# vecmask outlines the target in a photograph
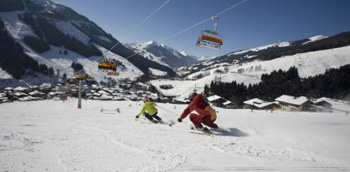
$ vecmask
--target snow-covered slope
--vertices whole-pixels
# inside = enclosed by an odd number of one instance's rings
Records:
[[[226,129],[227,133],[218,132],[211,136],[189,129],[190,122],[188,118],[172,127],[160,124],[152,124],[142,118],[137,121],[133,120],[141,107],[139,102],[127,102],[83,101],[83,109],[77,110],[77,100],[73,99],[64,103],[60,101],[41,101],[28,103],[18,102],[4,104],[0,105],[0,141],[1,145],[0,154],[0,171],[50,171],[54,172],[71,171],[91,171],[108,172],[112,171],[139,172],[179,171],[183,172],[196,171],[299,171],[308,172],[331,171],[350,171],[350,151],[349,142],[350,118],[343,113],[300,113],[274,112],[242,110],[227,110],[219,108],[215,108],[218,112],[217,124]],[[187,105],[159,104],[159,116],[165,121],[175,120]],[[120,108],[120,113],[116,113],[116,108]],[[101,108],[110,111],[101,112]]]
[[[153,41],[148,41],[150,42],[147,42],[143,44],[129,44],[125,43],[124,45],[135,50],[135,52],[136,52],[143,55],[144,57],[148,58],[148,59],[164,65],[169,66],[169,65],[162,61],[162,58],[166,58],[164,57],[158,57],[149,52],[147,52],[147,50],[143,49],[148,45],[152,45]]]
[[[12,79],[12,76],[10,75],[5,71],[1,68],[0,69],[0,79]]]
[[[318,35],[314,36],[310,38],[309,37],[309,41],[302,43],[305,44],[306,44],[317,41],[328,38],[328,36],[321,35]]]
[[[84,67],[84,71],[98,81],[103,81],[107,77],[106,73],[98,71],[96,59],[100,59],[100,56],[95,56],[87,58],[76,53],[68,50],[68,55],[60,54],[61,48],[51,46],[51,50],[42,54],[38,54],[32,51],[26,53],[41,62],[45,61],[47,65],[56,69],[60,70],[61,74],[66,73],[69,77],[73,77],[74,72],[70,65],[74,62],[82,64]],[[117,60],[121,62],[126,66],[127,70],[118,69],[121,73],[120,78],[127,78],[134,79],[139,76],[143,74],[140,70],[124,58],[111,52],[108,52],[105,54],[108,58]],[[97,45],[95,45],[102,51],[108,51],[104,48]]]
[[[334,68],[338,68],[342,66],[350,63],[350,56],[348,52],[350,51],[350,46],[346,46],[348,47],[337,48],[329,50],[325,50],[298,54],[290,56],[286,56],[279,58],[271,60],[262,61],[258,60],[251,62],[230,66],[228,67],[229,73],[220,75],[223,81],[231,82],[233,80],[238,76],[245,76],[253,78],[259,78],[255,81],[260,83],[260,76],[263,74],[269,73],[275,70],[280,70],[278,69],[286,70],[294,66],[298,69],[300,77],[304,78],[309,76],[313,76],[324,73],[327,69]],[[218,69],[224,71],[224,67],[220,67],[209,70],[211,74]],[[190,78],[204,72],[199,72],[188,76]],[[247,82],[243,82],[238,80],[238,82],[248,84]]]
[[[98,71],[97,67],[97,63],[96,59],[101,60],[100,56],[95,56],[88,58],[81,55],[73,51],[67,50],[67,54],[62,54],[62,48],[51,45],[49,51],[43,53],[39,53],[33,50],[27,45],[24,43],[23,38],[28,35],[36,36],[35,35],[31,28],[17,17],[23,12],[9,12],[7,13],[2,13],[0,14],[5,24],[5,26],[11,35],[24,47],[26,54],[33,58],[37,61],[42,64],[46,64],[48,67],[52,67],[55,71],[59,70],[62,77],[64,73],[68,75],[68,77],[73,77],[73,69],[70,67],[73,62],[82,64],[84,67],[86,73],[94,77],[98,81],[104,80],[107,76],[106,74]],[[107,57],[121,61],[128,69],[124,71],[120,71],[121,75],[117,78],[134,78],[139,76],[143,74],[140,70],[124,58],[109,51]],[[67,22],[60,21],[56,22],[56,26],[64,33],[71,35],[82,42],[87,45],[90,39],[89,37]],[[100,47],[101,50],[106,51],[106,49]]]
[[[124,44],[128,47],[134,50],[138,53],[149,59],[158,63],[173,67],[179,67],[188,65],[193,64],[198,62],[197,57],[189,55],[185,52],[176,50],[163,44],[160,44],[154,41],[150,41],[148,42],[137,44]]]
[[[290,42],[284,42],[280,43],[276,43],[263,46],[250,49],[246,50],[242,50],[228,54],[228,56],[233,55],[241,54],[251,51],[255,52],[268,49],[268,48],[277,47],[285,47],[290,46]]]
[[[160,90],[164,95],[175,96],[186,98],[194,90],[203,91],[205,84],[209,85],[212,81],[217,80],[224,82],[230,82],[235,81],[239,83],[243,83],[246,85],[259,83],[262,74],[268,74],[275,70],[287,70],[291,67],[295,66],[298,70],[300,77],[305,78],[305,77],[314,76],[318,74],[323,74],[327,69],[334,68],[338,68],[347,64],[350,64],[350,56],[348,52],[350,52],[350,46],[338,48],[330,50],[325,50],[298,54],[290,56],[286,56],[271,60],[263,61],[257,60],[250,62],[234,65],[230,65],[226,63],[213,65],[212,68],[205,70],[201,70],[187,76],[188,81],[158,80],[151,81],[152,84],[159,87],[160,85],[171,84],[175,88],[167,90]]]
[[[11,11],[6,11],[0,12],[1,19],[4,23],[6,29],[10,34],[24,49],[25,53],[36,60],[39,64],[43,64],[54,69],[56,75],[58,70],[61,76],[66,73],[69,76],[73,76],[73,70],[70,66],[72,62],[79,63],[83,65],[87,74],[96,77],[96,80],[101,81],[111,76],[97,72],[97,63],[102,60],[99,54],[105,54],[107,48],[108,50],[119,41],[87,18],[79,14],[70,8],[53,2],[48,0],[27,0],[25,1],[12,1],[12,5],[22,6],[24,4],[25,8]],[[112,50],[114,52],[108,52],[106,56],[124,63],[121,65],[127,69],[119,71],[121,76],[114,78],[135,78],[147,73],[150,67],[157,70],[164,72],[171,76],[176,75],[172,69],[165,65],[155,63],[146,59],[140,55],[135,55],[133,60],[125,59],[135,53],[121,44]]]
[[[349,46],[350,44],[350,31],[346,31],[335,35],[327,36],[319,35],[304,39],[285,42],[274,43],[254,48],[243,50],[234,51],[217,57],[204,62],[192,65],[186,68],[183,68],[180,74],[188,75],[189,73],[193,73],[202,70],[206,70],[210,68],[216,68],[213,66],[224,63],[233,64],[240,64],[254,61],[255,60],[270,60],[280,58],[289,55],[294,55],[319,51],[339,48]]]

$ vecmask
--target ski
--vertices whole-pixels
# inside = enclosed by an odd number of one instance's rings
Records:
[[[207,129],[197,129],[192,125],[190,125],[190,129],[193,131],[197,131],[203,134],[204,134],[212,137],[216,134],[214,133],[210,130],[205,127],[203,127]]]
[[[140,123],[147,124],[159,124],[168,125],[170,127],[174,125],[174,123],[170,121],[169,123],[162,121],[151,121],[145,118],[135,118],[135,121],[139,121]],[[140,120],[141,119],[143,120]]]

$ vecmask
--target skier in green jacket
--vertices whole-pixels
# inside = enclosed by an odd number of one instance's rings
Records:
[[[140,115],[144,114],[144,116],[152,122],[155,123],[161,122],[163,120],[158,116],[157,115],[158,111],[156,107],[157,105],[156,103],[152,102],[151,101],[148,97],[144,97],[144,104],[141,110],[135,118],[139,118]]]

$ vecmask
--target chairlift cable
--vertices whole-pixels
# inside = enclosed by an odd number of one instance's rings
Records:
[[[165,41],[173,38],[189,30],[202,24],[211,20],[213,16],[211,16],[193,25],[178,32],[173,35],[167,37],[162,41]],[[218,16],[219,16],[237,7],[242,4],[247,2],[248,1],[250,0],[244,0],[240,2],[236,4],[235,4],[224,10],[217,13],[215,14]]]
[[[128,33],[126,34],[128,35],[132,33],[138,28],[146,22],[152,17],[161,9],[171,1],[172,0],[168,0],[165,2],[149,15],[142,21],[137,25]],[[119,45],[121,43],[119,40],[118,42],[105,52],[105,53],[109,52]],[[96,60],[97,62],[100,58],[104,57],[104,54],[102,55],[98,58]]]
[[[165,2],[149,15],[142,21],[137,25],[128,33],[126,34],[130,34],[132,33],[138,28],[146,22],[152,17],[161,9],[171,1],[172,0],[168,0]],[[118,42],[111,47],[111,48],[106,51],[104,51],[100,57],[96,58],[95,62],[96,61],[97,61],[101,59],[101,58],[105,58],[106,62],[107,61],[109,60],[106,55],[107,53],[111,51],[121,43],[119,40]],[[83,69],[77,72],[79,74],[85,70]],[[132,56],[136,55],[137,54],[133,54]],[[130,56],[127,58],[126,58],[127,60]],[[69,69],[68,67],[66,70]],[[64,69],[63,71],[65,71]]]
[[[169,40],[185,32],[202,24],[211,20],[213,16],[211,16],[197,23],[174,34],[163,39],[161,42],[164,42]],[[235,4],[224,10],[217,13],[216,16],[222,15],[223,14],[245,3],[250,0],[244,0],[240,2]],[[125,58],[126,59],[128,59],[137,55],[136,51],[135,53]],[[155,46],[157,45],[152,45],[147,48],[150,48]]]
[[[160,6],[153,12],[149,15],[142,21],[136,26],[131,30],[131,33],[138,29],[138,28],[146,22],[152,17],[162,8],[172,0],[168,0],[165,2]]]

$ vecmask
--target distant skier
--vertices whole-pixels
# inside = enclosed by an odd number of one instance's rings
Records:
[[[178,122],[182,122],[183,118],[184,120],[190,113],[190,117],[189,117],[193,124],[196,129],[203,130],[208,130],[208,128],[204,127],[203,127],[202,123],[203,124],[211,128],[218,128],[218,125],[214,123],[217,117],[216,112],[203,97],[201,94],[193,93],[190,96],[191,103],[188,106],[183,112],[178,120]],[[195,111],[199,114],[198,115],[190,112]]]
[[[155,123],[161,122],[162,120],[158,115],[157,117],[158,112],[157,107],[156,109],[157,104],[153,102],[151,102],[151,99],[147,97],[144,97],[144,104],[141,110],[135,118],[139,118],[140,115],[144,114],[144,116],[152,122]]]

